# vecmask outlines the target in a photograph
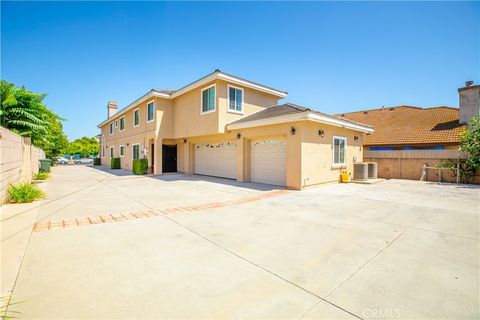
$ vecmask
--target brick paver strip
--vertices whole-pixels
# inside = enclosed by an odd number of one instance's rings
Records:
[[[172,208],[148,210],[144,211],[105,215],[105,216],[100,215],[96,217],[74,218],[70,220],[50,221],[38,222],[33,225],[33,232],[47,231],[51,230],[62,229],[91,225],[124,221],[148,218],[166,214],[170,214],[180,212],[185,212],[190,213],[210,209],[222,208],[225,207],[253,202],[269,198],[287,193],[287,190],[277,190],[269,192],[263,193],[259,195],[248,196],[243,198],[220,202],[215,202],[192,206],[176,207]]]

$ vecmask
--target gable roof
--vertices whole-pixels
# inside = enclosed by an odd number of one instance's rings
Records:
[[[373,132],[373,127],[357,122],[316,111],[309,108],[291,103],[286,103],[284,104],[271,106],[230,123],[227,125],[227,129],[231,130],[282,123],[305,120],[314,121],[347,128],[367,133]]]
[[[108,123],[112,118],[116,118],[142,102],[153,97],[158,97],[168,99],[173,99],[187,92],[197,88],[217,79],[222,80],[249,88],[267,93],[284,99],[287,95],[287,92],[270,87],[251,81],[226,73],[218,69],[215,70],[215,71],[199,79],[176,90],[152,89],[136,100],[120,110],[111,117],[106,119],[97,126],[99,128]]]
[[[428,108],[422,108],[410,106],[398,106],[392,107],[366,110],[342,114],[340,116],[345,119],[362,122],[371,125],[375,126],[375,132],[365,137],[364,145],[395,145],[418,144],[432,144],[459,143],[460,139],[459,134],[466,129],[466,125],[459,124],[459,109],[457,108],[443,106]]]

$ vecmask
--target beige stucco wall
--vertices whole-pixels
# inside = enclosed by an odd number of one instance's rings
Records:
[[[8,185],[20,182],[31,181],[33,174],[38,173],[39,167],[38,159],[45,159],[45,153],[41,150],[31,145],[29,138],[22,137],[0,126],[0,205],[6,202],[8,191]]]
[[[339,181],[340,176],[340,172],[343,167],[333,165],[333,136],[345,137],[347,140],[347,145],[345,157],[346,165],[346,169],[353,173],[353,163],[363,161],[363,153],[362,149],[363,141],[363,133],[339,127],[310,122],[306,122],[302,132],[302,187],[328,182],[334,182]],[[320,129],[324,131],[324,138],[317,133]],[[358,142],[353,138],[358,136]]]

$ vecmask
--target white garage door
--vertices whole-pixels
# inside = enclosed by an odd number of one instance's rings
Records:
[[[287,145],[285,140],[255,140],[251,142],[251,163],[250,167],[251,175],[251,181],[254,182],[286,186],[286,163]]]
[[[236,142],[225,142],[223,143],[217,143],[199,144],[195,145],[195,173],[205,175],[221,177],[236,179]]]

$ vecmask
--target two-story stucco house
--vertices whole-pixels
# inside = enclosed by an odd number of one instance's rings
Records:
[[[303,107],[288,103],[278,104],[279,100],[287,96],[286,92],[250,81],[217,70],[212,73],[177,90],[151,90],[118,112],[116,103],[108,102],[108,118],[97,126],[101,129],[100,154],[102,164],[109,165],[111,157],[120,157],[122,169],[131,169],[133,159],[147,157],[151,172],[158,174],[173,172],[204,175],[285,186],[295,189],[326,182],[338,181],[341,167],[352,171],[353,163],[362,161],[363,134],[374,132],[373,128],[350,120],[325,114]]]

